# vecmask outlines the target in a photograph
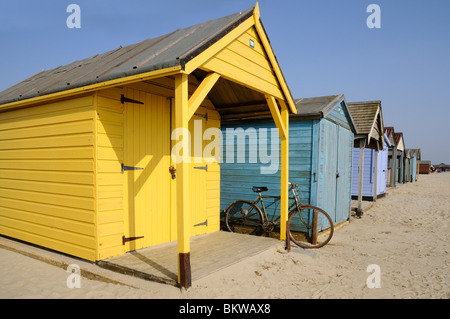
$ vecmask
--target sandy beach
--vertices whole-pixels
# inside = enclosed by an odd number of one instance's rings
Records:
[[[19,252],[25,245],[0,237],[0,299],[27,298],[47,299],[74,298],[155,298],[176,299],[180,298],[273,299],[310,299],[323,298],[366,299],[379,298],[450,299],[449,243],[450,239],[449,223],[450,211],[450,173],[437,174],[419,175],[419,181],[388,189],[388,195],[372,204],[360,219],[352,218],[349,224],[337,230],[331,242],[325,247],[315,250],[305,250],[293,247],[290,253],[285,252],[282,242],[276,247],[197,280],[193,279],[192,287],[187,291],[171,286],[148,281],[104,270],[90,263],[64,256],[64,264],[55,265],[32,257],[37,254],[53,254],[35,247],[25,247],[29,255]],[[64,265],[74,263],[92,275],[80,278],[80,288],[68,288],[67,281],[69,274]],[[368,277],[375,274],[368,265],[377,265],[379,276],[372,283],[379,282],[379,288],[369,288]]]

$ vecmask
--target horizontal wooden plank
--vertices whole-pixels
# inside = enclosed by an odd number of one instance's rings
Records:
[[[124,104],[121,103],[120,99],[120,95],[117,95],[117,98],[113,98],[101,96],[99,95],[97,98],[97,107],[101,109],[106,109],[110,111],[122,114],[124,109]]]
[[[88,236],[81,234],[77,234],[72,232],[43,225],[39,225],[31,222],[13,219],[0,215],[0,224],[4,227],[19,229],[24,232],[30,233],[38,235],[47,237],[58,241],[65,242],[73,244],[87,248],[95,249],[95,240],[93,236]]]
[[[58,112],[64,110],[69,110],[75,108],[85,107],[90,106],[93,110],[93,95],[76,98],[72,98],[67,100],[62,100],[52,103],[25,108],[7,112],[0,113],[0,123],[6,120],[25,118],[50,114],[54,112]]]
[[[111,186],[107,185],[109,186],[98,186],[98,198],[99,200],[109,198],[116,198],[123,197],[123,186],[116,186],[118,185]]]
[[[98,147],[97,150],[97,158],[100,160],[113,160],[122,161],[123,159],[123,153],[122,149],[115,149],[107,147]]]
[[[51,249],[92,261],[96,261],[96,250],[93,248],[88,248],[77,245],[71,243],[65,242],[46,236],[46,234],[40,235],[35,233],[31,233],[21,229],[11,227],[4,225],[0,221],[0,234],[1,234],[15,238]],[[21,225],[16,225],[17,227],[21,227]]]
[[[94,160],[76,160],[72,159],[44,160],[36,160],[32,159],[14,160],[15,161],[10,160],[0,159],[0,169],[16,169],[18,170],[23,169],[27,170],[50,171],[60,171],[93,172],[94,168]]]
[[[97,119],[103,122],[108,122],[116,124],[122,124],[123,122],[123,115],[124,114],[115,112],[101,108],[97,109]]]
[[[94,198],[94,185],[81,185],[69,183],[59,183],[40,181],[19,180],[9,179],[0,179],[0,184],[4,188],[20,190],[29,191],[33,191],[57,194],[70,195],[84,197]]]
[[[23,128],[12,130],[2,131],[0,135],[0,140],[22,139],[27,138],[32,138],[50,136],[66,135],[70,134],[91,133],[94,131],[94,120],[85,120],[83,121],[74,122],[66,123],[61,123],[43,126],[35,127]]]
[[[111,136],[104,134],[99,133],[97,137],[97,145],[101,147],[119,148],[123,148],[123,137]]]
[[[97,172],[104,173],[117,173],[121,172],[121,161],[115,160],[98,160],[97,163]]]
[[[121,197],[119,198],[104,198],[98,201],[98,212],[108,211],[120,209],[123,209],[124,205],[123,204],[123,198]]]
[[[37,181],[56,182],[77,184],[94,185],[94,173],[83,173],[79,172],[75,173],[71,172],[56,172],[42,171],[24,170],[4,169],[0,169],[0,179],[9,179],[24,180]]]
[[[56,113],[52,113],[48,114],[40,115],[36,118],[29,117],[25,118],[17,119],[5,120],[0,123],[0,132],[8,130],[16,130],[21,128],[34,127],[73,122],[81,121],[86,120],[93,120],[95,114],[92,109],[81,108],[83,109],[74,109],[66,110]]]
[[[5,140],[0,140],[0,150],[25,149],[41,148],[62,147],[90,146],[93,146],[93,134],[88,133],[86,134],[81,134],[69,135],[57,136],[34,138],[23,139]]]
[[[66,148],[27,149],[9,150],[0,150],[0,159],[16,160],[17,159],[94,159],[94,147],[68,147]]]
[[[64,195],[57,194],[43,193],[11,189],[4,188],[0,187],[0,197],[29,201],[43,204],[56,205],[64,207],[76,208],[80,209],[89,210],[94,210],[94,199]]]
[[[116,222],[114,223],[106,223],[98,225],[98,234],[99,238],[101,238],[105,236],[117,235],[118,238],[121,238],[123,234],[124,230],[123,222]]]
[[[108,122],[97,121],[97,132],[100,134],[106,134],[111,137],[112,136],[123,137],[124,132],[124,128],[123,125],[107,123]]]
[[[95,236],[95,231],[93,223],[85,223],[68,219],[67,218],[63,218],[41,214],[35,212],[31,212],[10,208],[3,207],[0,211],[0,218],[3,217],[20,221],[28,222],[34,224],[46,227],[54,228],[72,233],[75,233],[93,237]]]
[[[97,184],[98,186],[107,185],[123,185],[124,181],[124,175],[119,172],[117,173],[103,173],[99,172],[97,175]]]
[[[251,60],[247,59],[246,52],[247,51],[235,52],[227,48],[219,53],[216,58],[221,60],[223,63],[227,63],[237,68],[239,68],[247,73],[257,77],[262,80],[274,86],[278,87],[278,83],[276,78],[272,70],[268,70]]]
[[[262,79],[254,75],[247,72],[236,66],[230,64],[217,58],[212,58],[203,65],[202,68],[208,71],[213,71],[218,73],[225,78],[233,81],[264,94],[267,94],[273,96],[278,99],[284,99],[283,93],[281,91],[277,86]]]
[[[25,198],[21,199],[15,199],[0,197],[0,207],[4,207],[30,212],[56,217],[82,222],[94,224],[94,213],[93,211],[77,209],[66,207],[38,203],[29,201]]]
[[[111,210],[109,211],[104,211],[100,212],[97,214],[98,218],[98,225],[104,224],[111,223],[119,222],[123,224],[124,217],[124,213],[123,210]]]

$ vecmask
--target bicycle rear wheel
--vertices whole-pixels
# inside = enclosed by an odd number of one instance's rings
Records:
[[[306,205],[301,207],[300,213],[296,208],[290,212],[289,217],[290,239],[297,245],[305,249],[314,248],[319,248],[327,244],[332,238],[334,231],[334,226],[331,217],[323,210],[317,207]]]
[[[225,222],[228,230],[232,232],[255,235],[260,235],[264,232],[263,225],[263,217],[260,208],[250,201],[238,200],[230,205],[227,209],[225,213]]]

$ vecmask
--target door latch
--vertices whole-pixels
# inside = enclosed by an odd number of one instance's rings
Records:
[[[207,165],[205,166],[194,167],[194,169],[199,169],[203,170],[208,171],[208,166]]]
[[[172,177],[172,179],[175,179],[176,177],[176,171],[175,167],[171,166],[169,167],[169,171]]]

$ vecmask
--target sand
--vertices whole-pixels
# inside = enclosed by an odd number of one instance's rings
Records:
[[[450,173],[420,175],[418,183],[410,183],[388,190],[388,194],[374,203],[361,219],[352,218],[349,224],[337,230],[331,242],[325,247],[313,251],[294,247],[290,253],[284,252],[283,244],[193,282],[192,287],[186,291],[174,287],[101,270],[97,266],[65,256],[65,265],[72,263],[78,264],[81,268],[100,276],[95,280],[90,276],[80,278],[80,288],[67,288],[67,266],[53,265],[6,248],[7,240],[0,237],[0,298],[35,298],[39,299],[82,298],[165,298],[169,299],[188,298],[243,298],[260,299],[325,298],[364,299],[381,298],[398,299],[411,298],[418,299],[433,298],[450,299],[449,243],[450,191]],[[368,271],[368,265],[375,265],[380,272]],[[379,273],[378,280],[372,279]],[[33,246],[33,253],[39,251]],[[380,288],[373,287],[376,282]]]

